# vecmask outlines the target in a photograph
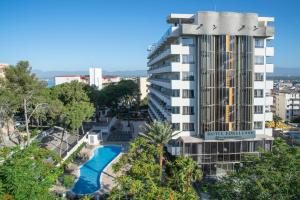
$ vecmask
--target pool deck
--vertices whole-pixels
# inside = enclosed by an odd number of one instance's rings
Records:
[[[101,188],[99,192],[101,194],[106,194],[110,192],[113,188],[115,185],[115,178],[121,174],[117,173],[117,174],[113,172],[112,165],[117,162],[118,162],[123,153],[120,153],[103,171],[100,177],[100,180]]]

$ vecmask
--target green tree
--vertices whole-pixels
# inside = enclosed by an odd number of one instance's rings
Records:
[[[16,105],[18,105],[18,109],[23,110],[24,117],[27,136],[27,144],[29,144],[30,138],[29,123],[31,118],[35,111],[41,108],[45,105],[45,102],[38,102],[36,101],[41,91],[45,86],[32,72],[31,74],[31,69],[27,61],[19,61],[15,66],[11,66],[5,69],[5,78],[2,82],[3,89],[7,91],[6,93],[11,93],[10,97],[12,101],[16,102]]]
[[[57,175],[55,164],[58,160],[58,158],[56,154],[46,149],[40,148],[37,144],[32,144],[23,150],[19,150],[15,152],[12,156],[6,159],[4,163],[0,167],[0,171],[1,189],[0,196],[2,200],[6,196],[11,196],[14,200],[33,199],[52,199],[52,194],[48,191],[57,178],[56,173]]]
[[[160,178],[160,166],[156,161],[159,154],[157,146],[155,144],[151,143],[143,137],[137,137],[131,144],[127,154],[123,154],[117,163],[113,165],[114,172],[120,172],[122,175],[116,179],[117,185],[115,186],[110,194],[109,199],[138,199],[143,200],[141,199],[158,200],[156,199],[189,200],[198,199],[197,195],[192,187],[188,188],[186,193],[183,193],[179,186],[174,186],[176,174],[170,173],[168,177],[162,182]],[[184,178],[185,183],[180,182],[180,185],[184,185],[191,182]],[[178,170],[181,166],[177,164],[174,164]],[[189,177],[195,178],[196,174],[193,174]],[[170,163],[170,167],[174,165]]]
[[[60,156],[62,152],[62,145],[65,138],[65,129],[71,133],[69,134],[77,133],[77,138],[79,134],[79,128],[83,126],[83,122],[88,120],[94,115],[95,109],[89,98],[85,89],[84,88],[84,84],[76,81],[72,81],[71,83],[67,83],[59,85],[53,88],[52,89],[51,94],[53,98],[61,102],[61,106],[57,109],[55,115],[54,113],[54,117],[57,123],[63,127],[63,133],[61,138],[60,147]],[[68,146],[68,141],[66,142]],[[66,140],[68,140],[67,136]]]
[[[171,162],[167,162],[167,171],[169,171],[168,179],[170,180],[170,185],[174,188],[179,191],[183,194],[191,192],[192,184],[194,182],[201,180],[202,176],[202,173],[197,164],[197,163],[190,158],[188,157],[178,157],[175,161]]]
[[[98,97],[99,107],[108,107],[112,109],[112,110],[116,112],[120,112],[127,111],[131,109],[136,109],[138,108],[139,100],[139,93],[138,86],[134,81],[130,80],[123,80],[121,81],[115,85],[109,85],[105,87],[100,91]]]
[[[15,115],[19,108],[17,98],[16,99],[13,92],[12,92],[1,86],[3,83],[0,78],[0,127],[3,127],[6,126],[8,136],[11,141],[14,142],[11,138],[11,133],[10,124]],[[3,134],[5,133],[2,133],[1,135],[3,138],[3,142],[5,137]],[[0,129],[1,132],[1,128]]]
[[[250,199],[257,200],[278,199],[293,200],[300,199],[300,164],[299,149],[290,147],[281,139],[275,139],[271,152],[262,152],[261,157],[249,157],[237,171],[227,176],[220,179],[216,184],[212,186],[211,192],[213,197],[217,199],[231,200],[238,199]]]
[[[161,122],[155,121],[151,124],[145,124],[145,126],[143,128],[143,133],[140,133],[140,135],[147,139],[150,142],[154,144],[158,147],[159,155],[159,161],[161,177],[162,179],[163,162],[164,158],[164,154],[163,150],[165,145],[175,136],[179,134],[179,132],[175,133],[174,132],[172,128],[171,124],[164,122],[163,123]]]

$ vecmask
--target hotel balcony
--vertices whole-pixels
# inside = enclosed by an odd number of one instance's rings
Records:
[[[168,63],[162,66],[156,67],[152,67],[148,70],[148,74],[164,73],[167,72],[177,72],[184,71],[181,68],[181,63],[179,62],[168,62]]]
[[[179,36],[179,27],[170,27],[157,43],[151,47],[150,51],[149,49],[148,59],[150,59],[153,54],[158,50],[164,46],[164,43],[169,41]]]
[[[273,119],[273,113],[271,112],[265,112],[265,121],[272,121]]]
[[[273,73],[274,71],[274,64],[266,64],[266,73]]]
[[[274,56],[274,47],[266,47],[266,56],[270,56],[270,57]]]
[[[267,80],[266,83],[266,88],[267,90],[272,89],[273,89],[273,85],[274,85],[272,80]]]
[[[266,96],[265,99],[265,105],[269,105],[267,106],[273,105],[273,97],[271,96]]]
[[[148,66],[151,66],[156,63],[162,60],[167,58],[172,55],[180,55],[181,51],[181,45],[173,44],[170,45],[170,46],[161,53],[152,59],[148,62]]]

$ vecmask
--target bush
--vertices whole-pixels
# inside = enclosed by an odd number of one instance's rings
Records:
[[[31,132],[31,136],[32,138],[38,135],[38,129],[33,129]]]
[[[75,180],[75,176],[73,175],[64,175],[63,178],[63,183],[64,187],[69,188],[73,186]]]

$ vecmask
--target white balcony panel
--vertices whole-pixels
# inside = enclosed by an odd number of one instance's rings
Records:
[[[269,73],[273,73],[274,71],[274,64],[266,64],[266,72]]]
[[[266,89],[268,90],[273,89],[273,81],[269,80],[267,80],[266,83]]]
[[[186,98],[172,97],[171,100],[171,106],[194,106],[195,104],[195,98]]]
[[[266,56],[274,56],[274,47],[266,47]]]
[[[253,120],[256,122],[261,121],[265,121],[264,118],[265,120],[264,114],[254,114]]]
[[[165,50],[160,54],[159,55],[148,62],[148,66],[150,66],[171,55],[177,55],[181,54],[182,50],[184,52],[182,53],[187,52],[188,55],[189,53],[189,49],[183,49],[181,45],[170,45],[170,48],[168,48]]]
[[[171,105],[171,102],[169,98],[168,98],[164,95],[156,90],[152,88],[149,88],[149,91],[157,96],[166,103],[166,104]]]
[[[254,105],[264,105],[265,103],[265,99],[263,98],[254,98]]]
[[[190,71],[195,71],[195,65],[193,64],[182,64],[179,62],[171,62],[170,65],[164,66],[165,67],[161,67],[154,69],[148,70],[148,74],[164,73],[167,72],[173,72]]]
[[[255,130],[257,136],[258,135],[265,135],[265,130],[263,129],[258,129],[260,130]]]
[[[266,112],[265,115],[265,121],[272,121],[273,119],[273,113],[271,112]]]
[[[150,95],[150,99],[152,103],[156,106],[156,109],[157,107],[164,116],[165,117],[168,119],[170,119],[170,113],[164,109],[161,105],[156,102],[158,101],[155,101]]]
[[[174,123],[194,123],[195,121],[195,115],[189,115],[175,114],[171,114],[171,122]],[[181,111],[182,113],[182,108]]]
[[[195,81],[186,81],[176,80],[172,80],[171,83],[171,89],[194,89],[195,91]]]
[[[269,136],[273,136],[272,132],[273,132],[272,128],[265,128],[265,135]]]
[[[254,81],[254,89],[264,89],[265,87],[265,82],[263,81]]]
[[[265,54],[265,48],[255,48],[255,56],[264,56]]]
[[[265,71],[265,65],[255,65],[254,68],[254,72],[259,73],[264,73]]]
[[[170,88],[171,87],[171,83],[169,82],[162,81],[157,79],[149,79],[149,82],[154,84],[157,85],[167,88]]]
[[[265,100],[265,102],[266,100],[265,105],[273,105],[273,97],[271,96],[266,96]]]

